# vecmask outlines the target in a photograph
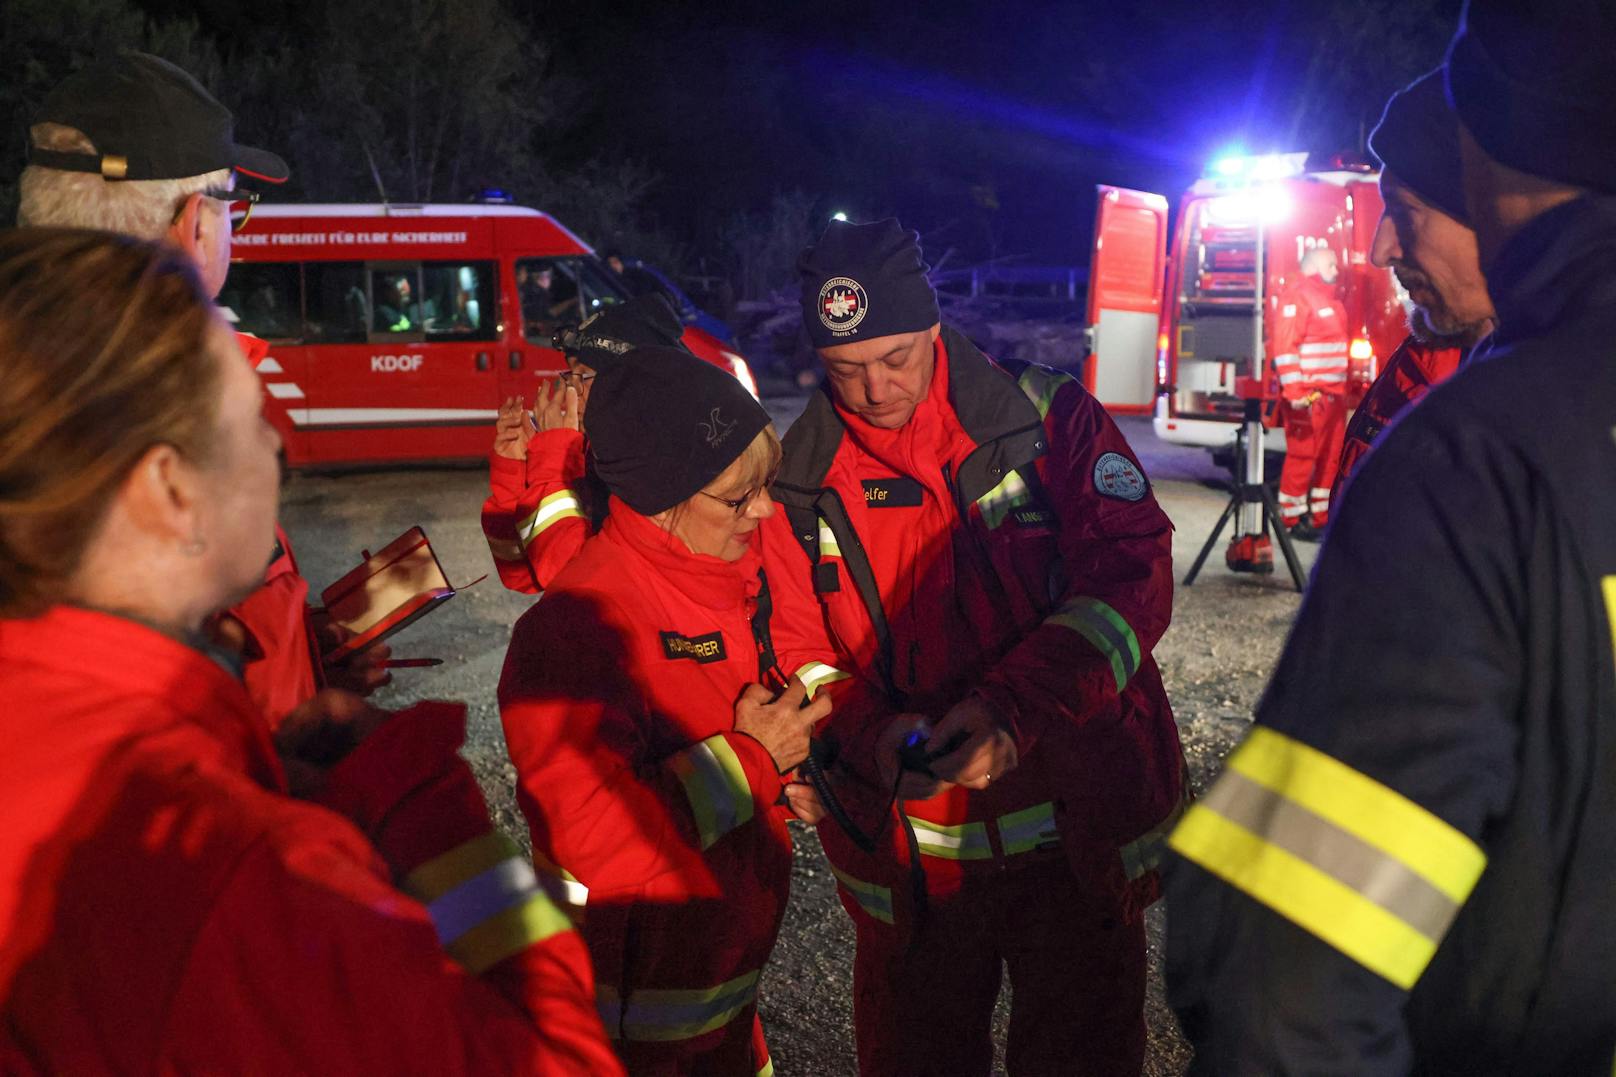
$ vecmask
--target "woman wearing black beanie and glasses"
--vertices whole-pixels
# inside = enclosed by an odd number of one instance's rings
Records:
[[[773,1072],[756,1019],[756,989],[787,903],[792,850],[780,803],[787,773],[806,756],[811,727],[831,709],[824,694],[808,705],[796,669],[817,685],[826,679],[822,655],[774,655],[767,628],[771,604],[761,565],[759,524],[776,511],[768,489],[782,452],[765,411],[733,377],[678,348],[641,348],[599,374],[585,422],[596,472],[612,494],[606,522],[516,626],[500,687],[501,715],[538,864],[575,912],[597,969],[599,1010],[631,1074],[755,1074]]]

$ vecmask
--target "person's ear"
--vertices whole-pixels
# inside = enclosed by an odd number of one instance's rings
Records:
[[[124,516],[130,525],[163,543],[177,545],[187,552],[201,552],[194,547],[207,540],[201,532],[200,507],[203,492],[197,470],[172,445],[158,444],[147,450],[131,470],[118,494]]]
[[[186,198],[177,217],[167,233],[169,241],[184,252],[194,261],[200,264],[205,230],[211,215],[207,213],[203,204],[204,195],[197,191]]]
[[[935,342],[940,335],[940,323],[935,323],[930,329],[929,333],[931,341]]]

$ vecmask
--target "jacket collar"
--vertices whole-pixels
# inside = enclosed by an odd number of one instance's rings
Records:
[[[1616,195],[1587,195],[1549,211],[1527,223],[1503,248],[1486,275],[1499,317],[1499,328],[1491,344],[1504,345],[1519,339],[1540,336],[1570,318],[1594,309],[1616,306],[1616,274],[1610,267],[1616,263]]]
[[[0,669],[13,663],[53,669],[76,681],[98,683],[125,697],[148,697],[161,703],[135,721],[145,724],[170,724],[176,715],[204,730],[219,745],[229,762],[265,787],[285,792],[285,779],[269,737],[268,724],[247,695],[244,686],[213,657],[141,623],[105,612],[58,604],[34,619],[0,619]]]
[[[637,512],[613,495],[602,532],[611,541],[633,552],[659,576],[691,602],[711,610],[722,611],[738,608],[761,589],[758,572],[761,561],[758,546],[761,528],[753,532],[751,546],[744,557],[734,563],[707,555],[693,553],[678,539],[660,527],[654,520]]]
[[[1009,373],[989,358],[957,330],[944,325],[939,339],[947,362],[948,404],[972,443],[989,451],[972,453],[960,470],[961,495],[970,500],[992,488],[1009,469],[1028,462],[1043,451],[1042,424],[1037,411]],[[784,439],[785,455],[779,479],[789,486],[805,489],[820,488],[847,432],[827,382],[823,381]]]

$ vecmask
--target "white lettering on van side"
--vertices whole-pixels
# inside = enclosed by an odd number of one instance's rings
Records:
[[[372,244],[429,244],[452,245],[464,244],[467,240],[468,232],[398,232],[376,231],[290,232],[255,232],[249,231],[234,237],[233,244],[237,246],[338,246]]]
[[[462,244],[466,242],[467,232],[393,232],[391,238],[393,243],[441,244]]]
[[[415,372],[421,368],[424,356],[419,355],[372,355],[370,362],[372,372]]]

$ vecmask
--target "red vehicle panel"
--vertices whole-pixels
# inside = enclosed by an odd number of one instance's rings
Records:
[[[235,317],[238,328],[267,339],[272,351],[258,366],[291,466],[485,458],[499,401],[517,394],[532,402],[541,377],[552,376],[566,366],[549,342],[556,327],[626,299],[626,292],[585,243],[553,219],[533,209],[502,205],[312,205],[261,207],[234,241],[232,268],[219,302]],[[756,393],[746,362],[706,334],[690,328],[684,336],[691,351],[738,376]]]

